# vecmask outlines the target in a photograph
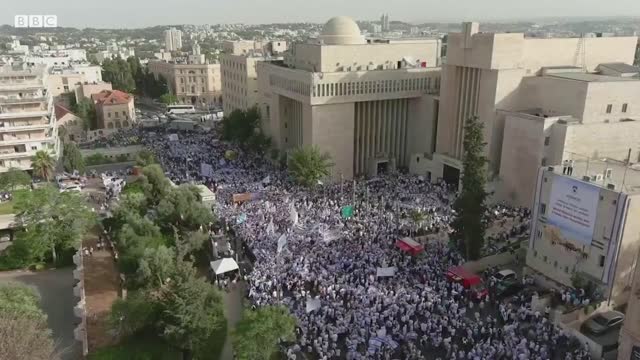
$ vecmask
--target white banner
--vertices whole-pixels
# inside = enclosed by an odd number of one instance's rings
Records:
[[[168,137],[169,141],[178,141],[179,139],[178,134],[170,134]]]
[[[391,277],[395,276],[397,269],[396,267],[385,267],[383,268],[377,268],[377,277]]]
[[[319,299],[308,299],[306,303],[306,312],[308,313],[318,309],[321,307],[321,300]]]
[[[212,165],[204,163],[201,163],[201,176],[204,177],[210,178],[213,177],[213,169]]]
[[[297,211],[295,207],[292,202],[289,209],[290,215],[290,219],[293,225],[294,226],[298,224],[298,220],[299,216]]]
[[[599,187],[570,178],[557,176],[554,180],[549,203],[546,212],[548,215],[548,223],[557,227],[562,231],[564,237],[574,240],[586,245],[590,245],[592,241],[600,190]]]
[[[277,243],[277,253],[279,253],[283,250],[287,243],[287,238],[285,234],[282,234],[278,240]]]

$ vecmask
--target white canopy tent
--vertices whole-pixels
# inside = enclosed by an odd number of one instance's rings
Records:
[[[223,258],[218,260],[210,262],[210,266],[216,275],[220,275],[221,274],[239,269],[239,266],[233,258]]]

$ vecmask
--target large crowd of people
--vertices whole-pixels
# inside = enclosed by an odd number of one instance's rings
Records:
[[[216,131],[180,133],[169,140],[169,133],[163,129],[146,130],[134,129],[117,136],[121,139],[136,139],[154,153],[170,179],[177,184],[191,182],[207,184],[216,194],[215,212],[231,233],[245,244],[252,260],[251,271],[246,274],[249,301],[256,307],[274,304],[286,305],[297,319],[296,341],[282,346],[289,359],[478,359],[590,359],[588,352],[539,312],[531,309],[530,300],[522,295],[507,302],[498,301],[492,296],[480,302],[472,301],[462,285],[447,280],[445,273],[448,268],[463,263],[463,257],[447,243],[455,193],[445,184],[434,184],[421,177],[398,173],[383,175],[376,178],[320,185],[308,190],[293,184],[284,172],[258,155],[248,153],[220,140]],[[499,226],[501,230],[493,232],[488,247],[521,236],[528,231],[529,211],[496,204],[490,208],[487,218],[491,226]],[[413,257],[394,246],[397,238],[423,233],[424,253]],[[232,194],[251,193],[250,201],[233,202]],[[227,150],[234,150],[239,156],[231,161],[224,158]],[[353,214],[345,217],[344,206],[353,207]],[[417,211],[424,215],[419,222],[411,214]],[[394,269],[380,277],[379,269]],[[203,177],[202,164],[211,171]]]

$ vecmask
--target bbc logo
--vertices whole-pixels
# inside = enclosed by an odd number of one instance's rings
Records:
[[[50,28],[57,27],[57,15],[15,15],[14,22],[14,26],[17,28]]]

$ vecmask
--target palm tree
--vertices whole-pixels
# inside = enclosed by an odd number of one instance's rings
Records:
[[[33,171],[35,175],[47,181],[49,181],[54,171],[55,161],[51,154],[45,150],[39,150],[31,159],[32,163]]]

